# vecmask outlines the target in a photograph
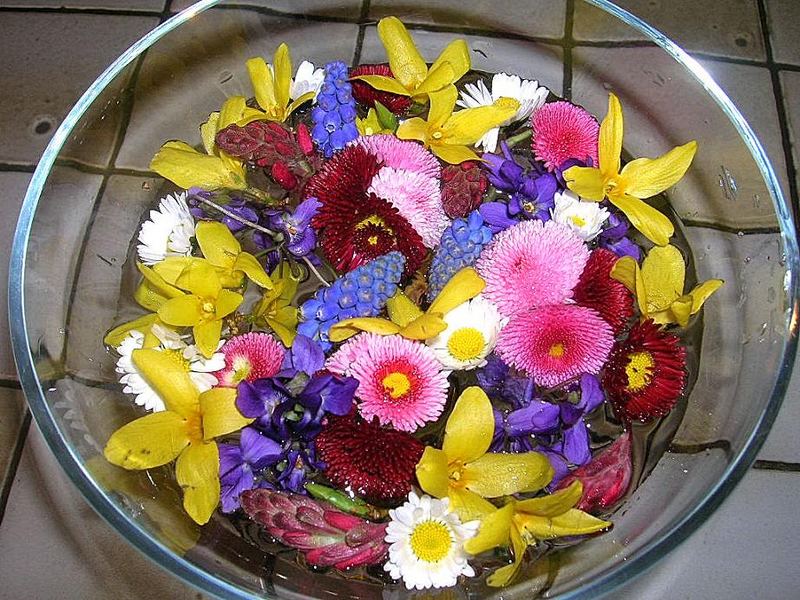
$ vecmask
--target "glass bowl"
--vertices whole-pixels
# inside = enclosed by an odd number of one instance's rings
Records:
[[[379,0],[244,1],[230,6],[216,0],[202,0],[155,29],[114,62],[83,95],[56,133],[38,165],[25,198],[13,246],[9,293],[13,344],[20,377],[37,423],[59,462],[90,503],[127,540],[161,566],[208,593],[224,597],[404,597],[405,589],[306,570],[284,554],[267,554],[256,548],[257,527],[215,519],[200,529],[181,512],[180,492],[162,471],[128,472],[107,465],[101,451],[110,433],[136,413],[116,382],[114,357],[102,347],[103,333],[126,316],[124,302],[135,283],[124,268],[138,222],[158,198],[162,181],[147,168],[152,155],[167,138],[199,141],[197,126],[231,94],[250,95],[244,60],[252,56],[268,56],[285,40],[297,57],[314,61],[379,62],[386,60],[374,29],[377,18],[393,13],[409,25],[424,55],[433,57],[456,33],[468,39],[475,68],[491,72],[505,70],[533,79],[602,116],[611,89],[625,106],[626,150],[633,156],[656,156],[685,140],[697,139],[700,150],[689,173],[668,195],[692,252],[697,279],[722,278],[727,284],[704,308],[702,343],[694,386],[681,408],[683,418],[670,421],[670,445],[650,473],[615,514],[613,531],[577,545],[560,548],[528,566],[517,584],[507,590],[455,589],[452,597],[500,595],[504,598],[595,596],[636,575],[679,544],[710,515],[750,466],[780,406],[795,354],[798,252],[790,211],[761,145],[737,109],[698,63],[656,30],[605,0],[565,2],[482,1],[466,4],[450,0],[396,3]],[[612,29],[621,43],[576,43],[571,32],[581,29],[603,40]]]

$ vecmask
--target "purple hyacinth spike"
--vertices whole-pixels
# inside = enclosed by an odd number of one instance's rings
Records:
[[[312,117],[314,124],[311,134],[314,141],[326,157],[330,158],[336,151],[340,150],[359,135],[355,122],[356,116],[356,104],[352,94],[352,87],[348,80],[349,76],[347,65],[340,61],[329,62],[325,67],[325,78],[317,98],[317,105],[312,112]]]

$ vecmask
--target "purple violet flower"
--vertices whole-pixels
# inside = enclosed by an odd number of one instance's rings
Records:
[[[286,250],[296,257],[303,257],[312,252],[316,245],[316,232],[311,226],[311,221],[322,205],[316,198],[308,198],[299,204],[293,212],[283,211],[268,211],[268,227],[283,233],[286,240]]]
[[[598,238],[598,242],[599,246],[610,250],[620,257],[626,256],[630,256],[638,262],[641,257],[641,250],[639,246],[630,240],[627,236],[630,227],[629,223],[625,217],[616,211],[612,211],[609,216],[607,225],[600,234]]]
[[[190,208],[190,213],[197,219],[209,219],[211,214],[222,223],[226,225],[232,233],[236,233],[248,227],[239,221],[226,215],[222,215],[212,209],[206,210],[206,205],[201,202],[200,197],[214,201],[218,204],[223,205],[228,211],[245,220],[255,223],[259,223],[259,212],[245,200],[239,197],[221,198],[213,192],[206,191],[199,188],[189,188],[187,198],[187,203]]]
[[[323,369],[325,360],[325,355],[323,350],[319,343],[304,335],[298,334],[295,338],[291,347],[285,355],[281,370],[277,375],[283,377],[293,377],[300,372],[310,376]]]
[[[279,462],[283,456],[284,450],[280,444],[260,433],[252,427],[246,427],[242,430],[239,444],[219,443],[221,498],[223,512],[229,513],[239,509],[239,496],[243,491],[261,487],[261,482],[257,482],[257,478],[260,471]]]

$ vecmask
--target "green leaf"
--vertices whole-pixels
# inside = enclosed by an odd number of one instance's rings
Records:
[[[396,117],[388,108],[378,101],[376,100],[374,104],[377,115],[382,128],[390,130],[393,132],[397,131],[398,122]]]

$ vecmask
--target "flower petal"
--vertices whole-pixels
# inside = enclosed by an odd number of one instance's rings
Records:
[[[429,74],[434,71],[442,64],[447,63],[451,68],[453,72],[453,78],[447,83],[455,83],[471,68],[471,64],[468,46],[464,39],[456,39],[449,43],[432,65]]]
[[[263,267],[253,255],[245,252],[242,252],[237,256],[232,270],[244,272],[248,278],[262,288],[268,289],[272,287],[272,282]]]
[[[230,269],[241,250],[241,245],[231,232],[227,226],[222,223],[214,221],[201,221],[196,226],[195,235],[204,257],[213,265]]]
[[[420,308],[401,291],[399,289],[387,302],[386,306],[390,320],[400,327],[405,327],[424,314]]]
[[[426,122],[419,117],[414,117],[401,122],[396,133],[397,137],[404,140],[416,140],[425,143],[428,141],[428,126]]]
[[[192,295],[184,295],[179,297],[170,299],[161,306],[158,310],[158,317],[163,321],[168,324],[176,326],[192,326],[200,322],[203,316],[202,307],[202,301],[199,297]]]
[[[435,68],[431,68],[426,78],[412,93],[413,97],[423,102],[425,96],[429,96],[430,94],[440,90],[451,88],[455,91],[455,86],[451,84],[458,79],[452,66],[448,62],[438,64]]]
[[[623,135],[623,117],[621,104],[615,94],[609,93],[608,113],[603,120],[600,127],[598,146],[598,157],[600,170],[605,177],[611,177],[619,174]],[[583,195],[576,191],[579,195]]]
[[[264,110],[277,106],[277,102],[273,76],[263,58],[257,57],[246,60],[246,65],[257,104]]]
[[[632,161],[625,165],[620,174],[625,183],[625,189],[628,194],[638,198],[648,198],[664,191],[672,186],[682,178],[692,161],[697,149],[697,144],[694,140],[685,144],[677,147],[656,159],[640,158]]]
[[[219,464],[219,455],[216,443],[193,443],[179,455],[176,465],[176,477],[179,485],[183,488],[184,494],[183,506],[186,511],[193,520],[201,525],[207,523],[219,503],[220,497]]]
[[[696,286],[689,294],[692,298],[692,303],[691,314],[695,314],[699,311],[706,300],[724,284],[724,281],[720,279],[710,279]]]
[[[605,196],[603,175],[598,168],[574,166],[563,172],[563,176],[569,189],[584,200],[601,201]]]
[[[546,517],[552,517],[563,513],[574,507],[581,499],[583,488],[581,481],[576,480],[567,487],[554,493],[539,497],[517,502],[517,512]]]
[[[448,456],[441,450],[428,446],[430,447],[426,447],[420,460],[416,466],[416,476],[421,488],[426,492],[437,498],[442,498],[448,496],[449,486],[449,469]]]
[[[216,437],[235,432],[241,429],[254,420],[243,416],[235,404],[237,392],[235,388],[215,387],[199,395],[200,410],[202,417],[204,441],[208,441]]]
[[[471,554],[476,555],[498,547],[503,547],[509,544],[510,540],[510,533],[514,511],[514,502],[510,502],[501,508],[495,510],[486,516],[482,518],[480,527],[476,535],[464,543],[464,550]]]
[[[427,121],[429,130],[434,130],[442,127],[452,115],[458,95],[458,91],[453,84],[429,94],[430,102],[430,107]]]
[[[687,295],[683,295],[672,302],[666,310],[654,313],[650,315],[654,322],[661,324],[676,323],[682,327],[687,325],[690,317],[693,302],[691,296]]]
[[[450,486],[449,492],[450,508],[457,513],[462,523],[474,520],[482,519],[496,511],[496,507],[488,501],[482,498],[478,494],[463,488],[459,488]]]
[[[186,421],[179,414],[169,411],[161,411],[137,419],[125,425],[113,433],[105,446],[104,455],[109,462],[132,471],[157,467],[173,461],[189,443]]]
[[[206,154],[213,155],[216,148],[215,138],[216,134],[219,130],[220,112],[215,111],[210,114],[208,118],[200,127],[201,138]]]
[[[380,20],[377,27],[379,36],[387,52],[390,68],[394,76],[406,89],[411,90],[417,87],[426,77],[428,69],[424,59],[420,54],[412,38],[403,23],[395,17],[387,17]]]
[[[218,346],[221,336],[222,322],[219,318],[214,320],[197,323],[193,328],[193,334],[195,339],[195,343],[197,347],[206,358],[211,358]]]
[[[392,335],[396,334],[400,331],[400,327],[389,320],[375,317],[362,317],[343,320],[332,325],[329,332],[329,337],[330,341],[335,343],[343,341],[362,331],[374,333],[381,335]]]
[[[190,377],[186,369],[178,362],[174,360],[166,353],[155,349],[140,349],[132,351],[131,358],[134,365],[141,375],[158,394],[164,402],[168,410],[187,418],[197,411],[199,392]]]
[[[449,462],[459,461],[463,463],[474,461],[485,454],[491,443],[495,427],[493,411],[488,396],[479,386],[472,386],[465,389],[458,398],[451,414],[447,421],[442,449],[446,455]]]
[[[182,288],[190,291],[195,295],[204,299],[211,298],[215,298],[222,292],[222,285],[218,273],[218,269],[206,260],[190,262],[177,278],[176,285]]]
[[[303,94],[288,105],[286,112],[287,117],[290,115],[301,106],[307,102],[313,100],[316,94],[312,91]]]
[[[685,264],[682,254],[675,246],[667,245],[659,247],[653,247],[648,253],[641,266],[641,274],[647,293],[647,312],[655,312],[666,309],[672,302],[683,294],[685,271]]]
[[[453,114],[447,121],[443,127],[444,135],[448,144],[457,145],[473,145],[489,130],[498,126],[508,119],[512,118],[519,108],[519,102],[511,98],[501,98],[492,105],[462,110]]]
[[[141,317],[118,326],[109,331],[103,339],[103,343],[108,346],[119,346],[126,337],[130,331],[138,331],[142,333],[149,332],[152,326],[158,319],[158,315],[154,313],[150,313]]]
[[[514,556],[514,562],[498,569],[487,578],[487,584],[492,587],[502,587],[508,584],[518,571],[525,553],[527,546],[516,527],[512,526],[510,530],[510,538]]]
[[[401,82],[394,78],[378,75],[360,75],[351,79],[363,81],[375,89],[404,96],[410,96],[409,90],[405,88]]]
[[[220,319],[230,314],[239,307],[243,300],[243,296],[236,292],[224,289],[218,293],[215,310],[215,316]]]
[[[549,460],[543,454],[536,452],[527,452],[516,454],[509,454],[487,453],[476,460],[467,464],[462,472],[462,479],[467,481],[466,488],[486,498],[493,498],[516,493],[537,491],[543,488],[552,480],[554,472]]]
[[[650,240],[660,246],[667,245],[674,232],[674,228],[670,220],[659,211],[641,200],[630,195],[615,195],[609,198],[613,204],[619,208],[628,218],[633,226]]]
[[[481,161],[480,157],[472,150],[466,146],[461,146],[442,144],[432,144],[430,147],[431,151],[440,159],[450,164],[459,164],[468,161]]]
[[[523,535],[529,536],[537,540],[547,540],[565,536],[583,535],[597,532],[608,528],[611,524],[577,509],[571,509],[552,517],[545,517],[522,513],[517,513],[517,522],[522,530]]]
[[[447,323],[444,321],[442,313],[433,313],[429,311],[419,317],[405,327],[401,329],[400,335],[409,339],[416,340],[426,340],[435,337],[447,329]]]
[[[290,89],[292,77],[292,63],[288,45],[282,42],[275,51],[273,68],[275,83],[275,96],[277,105],[282,109],[286,107],[289,103],[290,95]]]
[[[193,187],[199,187],[206,190],[213,190],[225,188],[240,190],[247,188],[243,170],[230,171],[219,157],[200,153],[186,143],[178,141],[169,141],[160,148],[150,163],[150,169],[179,186],[186,189]]]
[[[458,306],[480,294],[485,287],[485,281],[480,277],[475,269],[471,267],[467,267],[460,270],[448,281],[434,300],[427,312],[438,312],[446,314]]]

